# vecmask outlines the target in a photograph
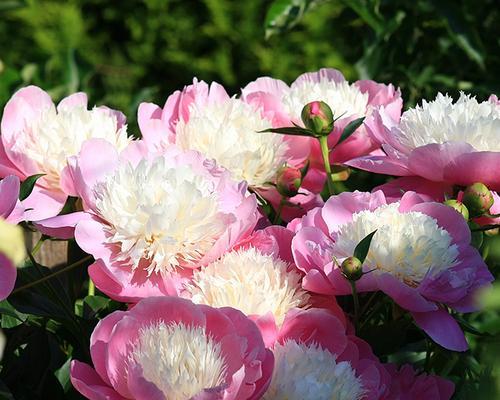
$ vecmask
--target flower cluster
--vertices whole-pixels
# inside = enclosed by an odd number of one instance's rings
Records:
[[[125,115],[103,106],[88,109],[86,94],[76,92],[56,105],[42,89],[32,86],[20,90],[7,102],[1,123],[0,170],[0,298],[5,299],[15,287],[16,267],[26,258],[20,224],[57,240],[74,239],[79,248],[93,258],[88,268],[89,284],[124,307],[100,318],[90,338],[90,359],[77,355],[71,364],[71,383],[82,395],[91,400],[286,399],[390,400],[403,399],[451,399],[455,383],[429,372],[425,355],[413,364],[397,365],[370,342],[370,329],[385,325],[413,331],[415,346],[464,352],[469,346],[457,316],[477,310],[476,293],[494,281],[473,239],[498,226],[500,205],[496,191],[500,189],[500,148],[495,136],[500,127],[500,107],[494,97],[482,103],[463,92],[457,101],[444,94],[404,112],[400,91],[393,86],[365,80],[349,83],[338,70],[325,69],[299,76],[290,86],[280,80],[262,76],[232,97],[220,84],[197,81],[170,95],[162,107],[146,102],[138,107],[139,140],[128,136]],[[336,193],[336,182],[350,178],[351,167],[399,177],[371,191]]]

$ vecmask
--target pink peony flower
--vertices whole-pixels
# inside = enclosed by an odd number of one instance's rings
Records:
[[[21,227],[15,225],[23,219],[24,212],[24,208],[18,199],[19,196],[20,184],[19,178],[11,175],[4,178],[0,183],[0,301],[5,299],[13,290],[17,276],[16,265],[20,264],[26,257],[26,252],[24,242],[24,235]]]
[[[399,176],[417,176],[433,182],[443,183],[447,185],[467,185],[481,181],[494,190],[500,190],[500,177],[497,172],[500,161],[500,147],[497,138],[497,133],[500,128],[500,108],[493,98],[481,103],[474,98],[462,93],[454,104],[452,98],[446,95],[438,94],[435,100],[429,102],[423,101],[422,105],[404,112],[400,120],[382,107],[374,113],[374,127],[371,131],[372,138],[380,143],[386,154],[384,155],[362,157],[346,163],[351,166],[378,173]]]
[[[254,234],[240,243],[231,251],[204,267],[193,272],[193,276],[185,285],[182,295],[198,304],[204,304],[214,307],[230,307],[238,309],[254,320],[261,329],[266,346],[274,342],[288,312],[297,308],[307,309],[313,306],[321,306],[333,312],[345,323],[345,318],[334,297],[324,299],[317,295],[311,296],[302,289],[302,272],[295,267],[290,251],[293,232],[278,226],[272,226]]]
[[[399,368],[394,364],[386,364],[385,367],[391,376],[392,380],[390,390],[387,396],[383,397],[384,400],[450,400],[454,392],[454,383],[435,375],[428,375],[424,373],[417,375],[412,366],[407,364]]]
[[[226,168],[235,180],[246,180],[251,188],[257,191],[276,206],[282,198],[270,184],[275,182],[277,172],[285,164],[295,167],[302,167],[310,151],[310,139],[297,136],[285,136],[277,134],[258,132],[274,126],[273,113],[267,113],[257,104],[251,104],[243,99],[231,98],[222,86],[214,82],[209,85],[203,81],[199,82],[195,79],[192,85],[187,86],[181,91],[177,91],[168,98],[163,109],[152,103],[143,103],[139,106],[138,121],[145,142],[156,152],[174,143],[184,150],[198,150],[208,158],[214,158],[218,164]],[[294,200],[297,205],[293,211],[297,216],[322,202],[318,196],[305,190]]]
[[[268,77],[262,77],[249,84],[242,90],[243,97],[248,103],[257,104],[273,117],[273,126],[290,126],[291,123],[302,124],[300,116],[303,107],[308,103],[314,101],[325,101],[333,111],[336,118],[340,117],[328,139],[330,149],[336,145],[345,126],[354,119],[366,116],[365,124],[348,139],[333,150],[330,154],[331,163],[342,163],[353,158],[365,155],[378,148],[379,144],[371,139],[365,128],[373,125],[372,114],[379,106],[384,106],[388,113],[395,119],[399,118],[402,106],[400,92],[391,85],[380,84],[369,80],[362,80],[349,84],[338,70],[324,68],[316,72],[302,74],[289,86],[282,81]],[[323,187],[325,180],[323,162],[320,149],[316,140],[311,140],[311,167],[304,184],[305,188],[310,190],[314,193],[319,193]]]
[[[403,308],[410,311],[416,322],[435,342],[451,350],[462,351],[468,349],[463,333],[444,305],[460,312],[470,312],[475,310],[474,295],[478,288],[489,285],[493,278],[477,250],[470,245],[471,233],[463,217],[452,208],[442,204],[425,201],[415,193],[407,192],[400,201],[389,204],[382,191],[371,193],[343,193],[328,200],[323,208],[312,210],[300,221],[294,221],[290,226],[298,231],[292,242],[292,249],[296,265],[306,274],[302,284],[306,290],[327,295],[347,295],[351,293],[351,287],[333,261],[335,257],[338,262],[352,255],[356,245],[370,233],[376,230],[363,268],[366,273],[357,283],[358,292],[365,292],[381,290],[388,295]]]
[[[105,107],[100,107],[87,110],[87,96],[83,93],[77,93],[63,99],[56,108],[48,94],[37,86],[28,86],[17,91],[6,105],[1,123],[0,158],[0,176],[4,177],[10,174],[16,175],[22,180],[34,174],[46,174],[37,181],[33,192],[23,203],[27,210],[26,219],[36,221],[57,215],[64,206],[67,196],[61,185],[60,179],[68,157],[78,154],[84,141],[91,138],[103,138],[119,149],[126,147],[130,141],[127,137],[124,114]]]
[[[390,386],[390,376],[374,355],[366,342],[354,336],[346,334],[344,325],[330,311],[318,309],[299,310],[289,313],[272,348],[275,360],[275,364],[271,383],[263,398],[271,400],[280,399],[300,400],[309,398],[321,400],[334,398],[344,400],[377,400],[386,395]]]
[[[129,311],[116,311],[99,322],[91,337],[90,351],[94,368],[78,361],[71,361],[71,380],[75,388],[90,400],[111,399],[115,400],[206,399],[240,400],[261,398],[269,383],[273,368],[273,354],[265,348],[257,326],[237,310],[229,308],[216,309],[202,305],[196,305],[186,300],[173,297],[156,297],[142,300]]]
[[[136,142],[119,155],[113,146],[103,140],[91,140],[84,144],[78,157],[69,160],[70,166],[64,179],[64,186],[83,199],[84,212],[55,217],[38,226],[44,232],[61,230],[68,235],[74,228],[74,236],[79,246],[97,260],[89,269],[89,274],[98,288],[111,297],[121,301],[134,302],[144,297],[167,294],[175,295],[192,270],[210,263],[218,258],[251,232],[258,219],[255,196],[248,194],[246,184],[232,181],[227,171],[206,160],[198,152],[183,152],[173,145],[160,156],[146,153],[141,142]]]

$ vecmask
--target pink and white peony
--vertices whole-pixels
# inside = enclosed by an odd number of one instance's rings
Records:
[[[187,300],[174,297],[156,297],[143,300],[126,312],[118,311],[109,315],[99,322],[91,337],[90,349],[94,368],[75,360],[71,365],[71,380],[75,388],[90,400],[110,399],[115,400],[158,400],[163,399],[182,400],[186,399],[231,400],[260,399],[269,384],[273,366],[273,355],[265,347],[256,325],[237,310],[229,308],[216,309],[203,305],[195,305]]]
[[[243,312],[258,324],[264,337],[266,345],[273,344],[288,313],[295,309],[307,309],[311,307],[323,307],[330,310],[345,324],[345,316],[333,297],[326,299],[315,294],[311,295],[302,289],[302,272],[295,267],[290,251],[293,232],[281,227],[274,226],[256,232],[247,239],[241,242],[231,251],[225,254],[221,258],[194,272],[192,277],[185,287],[183,296],[198,304],[205,304],[215,307],[233,307]]]
[[[173,145],[161,156],[145,153],[139,141],[119,155],[113,146],[103,140],[91,140],[84,144],[78,157],[70,159],[70,166],[65,181],[66,187],[82,198],[84,212],[61,216],[43,222],[42,231],[67,227],[70,232],[74,228],[74,236],[79,246],[97,260],[89,269],[89,274],[97,287],[112,298],[122,301],[134,302],[144,297],[167,294],[176,295],[181,286],[181,281],[195,269],[213,262],[251,232],[258,219],[255,196],[247,194],[245,183],[237,183],[231,180],[228,172],[195,152],[183,152]]]
[[[268,77],[262,77],[248,84],[242,91],[244,100],[252,104],[257,104],[273,116],[275,126],[290,126],[291,123],[302,124],[300,116],[303,107],[308,103],[314,101],[325,101],[333,111],[336,118],[341,117],[335,123],[334,129],[328,138],[329,147],[333,148],[337,143],[344,128],[350,121],[360,117],[366,117],[365,124],[354,134],[330,153],[330,163],[341,163],[360,156],[365,155],[378,148],[379,144],[371,139],[364,126],[372,126],[372,113],[379,107],[384,106],[388,113],[395,119],[399,118],[402,106],[401,93],[391,85],[387,85],[368,80],[362,80],[351,83],[347,82],[339,70],[325,68],[315,72],[302,74],[289,86],[282,81]],[[317,193],[321,191],[326,178],[323,172],[323,161],[318,143],[315,139],[311,144],[311,168],[305,182],[305,188]]]
[[[214,158],[219,165],[227,168],[234,180],[246,180],[251,188],[260,192],[263,196],[272,200],[277,196],[278,201],[282,198],[268,183],[274,183],[279,169],[286,164],[295,167],[303,166],[310,150],[310,139],[296,136],[285,136],[273,133],[258,132],[274,126],[273,112],[266,112],[257,104],[248,102],[243,98],[230,97],[222,86],[214,82],[209,85],[203,81],[199,82],[195,79],[192,85],[187,86],[181,91],[177,91],[168,98],[163,109],[152,103],[141,103],[138,113],[138,121],[144,140],[153,151],[160,151],[171,144],[175,144],[185,150],[197,150],[209,159]],[[319,197],[309,192],[298,196],[297,200],[301,206],[296,208],[295,215],[303,214],[303,209],[309,209],[322,203]]]
[[[270,386],[262,398],[268,400],[282,399],[299,400],[310,398],[321,400],[333,399],[344,400],[378,400],[387,394],[390,383],[390,376],[371,351],[367,343],[356,337],[346,334],[344,325],[329,311],[318,309],[298,310],[288,314],[277,339],[272,348],[275,360],[274,370]]]
[[[304,289],[323,294],[340,295],[351,295],[351,287],[334,261],[341,263],[343,259],[352,255],[357,244],[370,233],[376,230],[363,268],[366,273],[356,284],[359,292],[382,290],[403,308],[410,311],[418,325],[437,343],[449,349],[463,351],[468,348],[462,331],[448,311],[447,307],[463,312],[475,311],[474,294],[478,288],[489,285],[493,278],[477,250],[470,245],[471,233],[463,217],[452,208],[438,203],[423,201],[421,197],[411,192],[406,193],[399,202],[389,204],[381,190],[373,193],[343,193],[328,200],[323,208],[310,211],[302,220],[293,222],[292,227],[298,231],[291,244],[297,267],[306,273],[303,282]]]
[[[1,123],[0,158],[0,177],[12,174],[23,180],[27,177],[36,174],[46,174],[37,183],[32,194],[23,203],[28,210],[26,216],[27,220],[39,220],[57,215],[64,206],[67,196],[60,184],[61,175],[67,164],[67,158],[78,154],[83,143],[90,138],[102,138],[120,150],[124,149],[131,141],[127,136],[124,114],[105,107],[95,107],[91,110],[87,110],[87,96],[83,93],[76,93],[63,99],[56,107],[47,93],[36,86],[28,86],[16,92],[6,105]]]
[[[428,102],[424,100],[421,105],[402,113],[401,119],[395,118],[382,107],[375,113],[376,129],[372,129],[372,137],[380,143],[386,154],[382,155],[363,157],[349,161],[348,165],[373,172],[398,176],[419,177],[446,185],[467,185],[481,181],[494,190],[500,190],[500,178],[497,172],[500,161],[500,145],[496,135],[500,127],[500,107],[492,97],[489,101],[479,102],[474,98],[461,92],[459,99],[455,103],[450,96],[440,94],[432,101]]]

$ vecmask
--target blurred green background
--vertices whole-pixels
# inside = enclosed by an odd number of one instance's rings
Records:
[[[0,0],[0,107],[4,105],[15,89],[26,84],[36,84],[49,91],[55,99],[77,90],[87,91],[93,103],[104,104],[123,110],[133,122],[137,104],[144,100],[162,103],[171,92],[191,82],[194,76],[207,81],[216,80],[234,92],[258,76],[271,75],[289,82],[302,72],[325,67],[339,68],[349,79],[368,78],[401,86],[407,105],[412,105],[422,97],[431,98],[439,91],[455,94],[459,90],[466,90],[484,98],[500,88],[496,74],[500,69],[500,11],[498,0],[428,0],[418,1],[396,0],[314,0],[243,1],[225,0],[120,0]]]
[[[216,80],[235,93],[248,82],[262,75],[269,75],[291,82],[301,73],[327,67],[339,68],[349,80],[372,79],[401,87],[406,107],[419,103],[421,98],[433,98],[438,91],[456,95],[460,89],[472,93],[482,100],[499,91],[500,51],[500,9],[498,0],[426,0],[418,1],[396,0],[247,0],[116,0],[0,0],[0,110],[17,88],[30,84],[41,86],[56,99],[79,90],[88,92],[92,104],[104,104],[127,113],[132,132],[136,132],[135,115],[140,101],[153,101],[161,105],[170,93],[190,83],[194,77],[208,81]],[[500,330],[500,290],[490,295],[488,311],[471,315],[465,322],[470,332],[481,331],[487,335],[469,334],[473,350],[457,356],[436,350],[436,372],[455,380],[458,389],[456,399],[499,399],[498,384],[491,372],[499,369],[500,342],[497,334]],[[488,263],[497,274],[500,264],[500,235],[488,238],[483,249],[489,247]]]

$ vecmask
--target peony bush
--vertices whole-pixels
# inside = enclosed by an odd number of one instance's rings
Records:
[[[492,285],[496,272],[486,263],[500,222],[497,132],[500,128],[500,106],[495,96],[482,102],[463,92],[457,100],[442,94],[404,111],[400,90],[393,85],[365,80],[349,83],[338,70],[324,69],[299,76],[292,84],[262,76],[232,95],[221,85],[196,80],[166,97],[165,104],[141,103],[137,115],[139,130],[131,135],[123,113],[102,106],[89,108],[86,94],[76,93],[55,104],[44,90],[33,85],[15,92],[2,113],[0,144],[0,303],[1,322],[7,341],[0,376],[6,389],[31,359],[47,363],[39,368],[51,376],[52,388],[26,385],[33,398],[85,398],[93,400],[286,399],[388,400],[405,399],[449,400],[463,389],[464,381],[476,386],[487,366],[482,366],[473,347],[488,333],[476,328],[481,309],[480,295]],[[39,248],[61,241],[68,243],[67,263],[46,268],[39,260]],[[366,191],[344,191],[346,181],[355,187],[361,174],[389,175],[385,183]],[[23,230],[27,237],[41,237],[34,246],[24,242]]]

